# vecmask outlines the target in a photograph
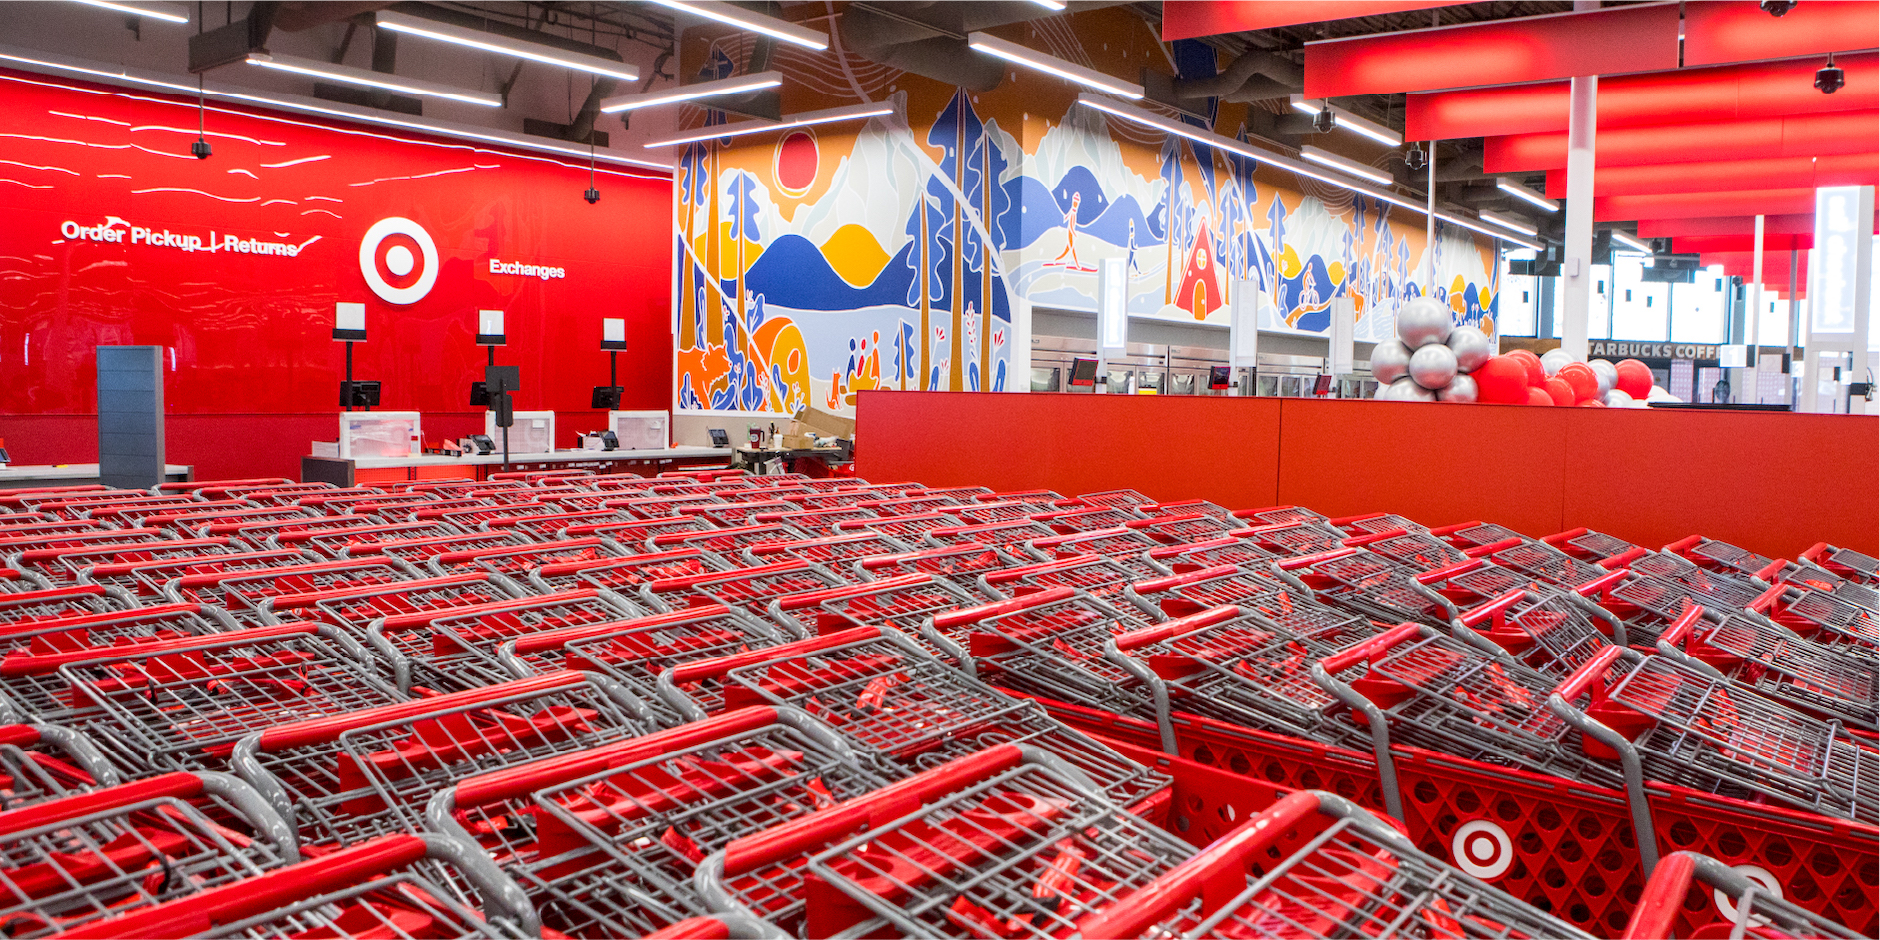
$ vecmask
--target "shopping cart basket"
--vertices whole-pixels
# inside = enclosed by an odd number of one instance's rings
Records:
[[[299,483],[248,483],[241,481],[218,481],[209,485],[197,488],[195,492],[204,499],[239,498],[258,505],[290,505],[307,494],[340,489],[329,484],[317,482]],[[367,487],[352,487],[350,491],[364,492],[373,488]]]
[[[946,526],[927,530],[920,541],[933,546],[946,546],[969,542],[992,546],[1015,556],[1023,555],[1022,544],[1040,538],[1048,538],[1058,535],[1047,526],[1027,518],[1014,520],[959,526]]]
[[[273,621],[315,620],[341,628],[362,642],[372,624],[385,617],[464,607],[524,597],[529,593],[506,576],[489,572],[476,572],[439,577],[371,584],[270,597],[261,602],[263,615]]]
[[[648,607],[657,610],[668,610],[710,604],[735,606],[759,616],[766,616],[771,601],[777,597],[842,586],[847,580],[826,568],[800,559],[793,559],[761,566],[658,579],[640,584],[640,596]]]
[[[625,557],[634,553],[608,539],[589,537],[538,542],[534,544],[441,553],[427,560],[431,572],[439,576],[468,571],[487,571],[502,574],[518,581],[526,579],[530,573],[545,565],[592,562]]]
[[[1608,559],[1601,563],[1611,569],[1625,568],[1641,575],[1680,585],[1692,596],[1711,606],[1746,607],[1771,585],[1754,577],[1714,572],[1672,553],[1637,550]]]
[[[1296,557],[1333,551],[1342,547],[1349,536],[1325,522],[1313,521],[1301,521],[1262,525],[1234,531],[1235,536],[1279,556]]]
[[[745,550],[758,543],[807,538],[809,533],[781,523],[772,522],[713,529],[704,531],[669,533],[651,536],[646,542],[646,548],[652,552],[685,548],[695,548],[712,552],[728,559],[740,559]]]
[[[1579,527],[1544,537],[1542,541],[1583,560],[1598,562],[1641,548],[1631,543],[1612,535]]]
[[[1626,571],[1626,576],[1617,580],[1602,579],[1576,589],[1626,625],[1626,634],[1630,644],[1644,650],[1653,649],[1658,637],[1692,605],[1731,611],[1747,609],[1749,604],[1720,603],[1713,594],[1692,587],[1683,581]]]
[[[878,625],[891,627],[910,636],[917,635],[933,617],[948,611],[978,604],[981,600],[948,581],[922,572],[868,581],[863,583],[780,597],[771,602],[768,615],[798,636],[818,636],[858,626]]]
[[[203,502],[189,495],[172,495],[152,496],[145,492],[135,491],[119,491],[39,503],[34,509],[67,518],[95,518],[111,521],[116,512],[137,508],[180,507]]]
[[[946,508],[945,514],[955,520],[950,526],[980,527],[1001,523],[1014,523],[1033,522],[1033,517],[1062,511],[1061,507],[1024,500],[1001,500],[989,502],[970,502]],[[1038,527],[1043,529],[1049,534],[1059,534],[1054,530],[1037,522]]]
[[[162,593],[173,603],[217,604],[243,625],[258,625],[275,622],[265,611],[266,601],[277,597],[371,587],[413,581],[422,575],[396,558],[370,557],[316,563],[186,574],[166,582]]]
[[[125,611],[137,606],[137,601],[119,588],[91,584],[84,584],[46,590],[10,593],[0,592],[0,635],[6,634],[18,625],[39,621],[91,614],[103,614]]]
[[[257,507],[242,500],[199,500],[173,501],[165,498],[154,505],[135,500],[125,501],[123,505],[104,505],[86,513],[86,519],[126,528],[136,528],[158,526],[152,520],[181,512],[252,511]]]
[[[1124,488],[1078,495],[1076,499],[1090,506],[1133,509],[1154,504],[1156,501],[1134,489]]]
[[[435,498],[431,494],[420,492],[408,493],[382,493],[331,495],[327,493],[315,493],[296,500],[295,504],[325,515],[351,514],[376,515],[378,510],[401,505],[419,508],[436,503]]]
[[[858,508],[868,509],[881,516],[911,516],[945,512],[951,507],[970,504],[969,500],[958,500],[943,496],[927,496],[924,490],[897,497],[856,503]]]
[[[898,777],[1001,743],[1028,744],[1054,752],[1079,767],[1124,806],[1132,804],[1160,788],[1166,779],[1092,739],[1052,721],[1038,704],[1000,692],[941,662],[904,634],[884,627],[863,627],[768,648],[670,667],[659,678],[660,697],[695,721],[706,714],[691,692],[699,688],[720,693],[726,710],[753,704],[787,705],[803,709],[832,727],[880,773]]]
[[[365,546],[383,542],[402,542],[412,539],[459,534],[456,527],[440,521],[420,521],[416,522],[390,523],[335,530],[305,530],[282,532],[272,540],[273,545],[284,548],[302,548],[329,558],[342,558],[371,553]]]
[[[1222,520],[1231,528],[1243,527],[1244,523],[1233,519],[1231,510],[1210,501],[1196,498],[1144,504],[1135,506],[1135,510],[1148,517],[1158,517],[1199,513],[1213,516]]]
[[[640,554],[587,561],[551,562],[528,572],[529,583],[538,591],[551,592],[582,586],[606,589],[637,596],[640,586],[650,581],[730,570],[733,566],[715,554],[696,549],[684,549],[672,551]]]
[[[476,849],[438,834],[391,835],[295,864],[244,877],[182,898],[161,902],[60,933],[60,937],[81,940],[135,937],[274,938],[426,938],[430,940],[515,940],[539,936],[539,920],[520,889]],[[452,896],[437,875],[442,874],[473,885],[476,903],[467,903]]]
[[[117,644],[155,639],[225,633],[240,629],[239,624],[219,607],[188,603],[137,607],[10,623],[0,627],[0,656],[16,653],[39,655],[69,651],[109,649]]]
[[[1379,512],[1327,519],[1327,523],[1351,536],[1377,535],[1390,532],[1413,533],[1425,533],[1429,531],[1425,526],[1398,514]]]
[[[713,528],[707,521],[693,517],[675,516],[635,522],[580,523],[568,526],[562,533],[566,538],[598,537],[607,538],[627,547],[642,546],[652,536],[666,533],[707,531]]]
[[[405,522],[422,521],[416,517],[416,513],[471,508],[484,504],[481,500],[470,498],[443,498],[431,493],[420,491],[388,494],[386,499],[391,501],[371,500],[351,504],[349,508],[352,514],[372,516],[384,522]]]
[[[1407,572],[1413,573],[1430,571],[1469,561],[1470,557],[1464,551],[1429,533],[1415,530],[1388,529],[1378,532],[1365,534],[1346,540],[1347,547],[1362,547],[1374,554],[1395,563]]]
[[[148,526],[169,530],[177,538],[200,538],[209,536],[209,528],[236,522],[253,522],[284,521],[314,517],[297,508],[259,508],[249,505],[245,509],[169,512],[150,516],[144,521]]]
[[[996,498],[995,492],[986,486],[971,485],[965,486],[925,488],[918,494],[925,497],[939,497],[953,499],[963,503],[968,503],[983,500],[989,497]]]
[[[846,522],[879,518],[873,511],[851,506],[838,506],[824,509],[761,512],[752,517],[752,522],[763,523],[782,522],[813,536],[825,537],[837,534],[836,524]]]
[[[287,547],[276,541],[279,536],[301,533],[324,532],[330,533],[345,530],[360,530],[382,525],[375,518],[368,516],[339,515],[268,521],[245,519],[207,526],[204,530],[209,536],[237,539],[253,548],[260,549]]]
[[[116,785],[122,781],[119,773],[87,737],[80,732],[62,726],[45,724],[0,725],[0,810],[8,810],[56,799],[80,791]]]
[[[0,928],[10,937],[52,937],[110,918],[247,879],[299,860],[292,831],[244,782],[220,773],[172,773],[0,812]]]
[[[803,513],[802,508],[793,503],[778,501],[754,501],[736,500],[718,503],[686,507],[681,513],[704,519],[719,528],[729,528],[745,526],[758,521],[757,516],[767,514],[774,520],[781,516]]]
[[[925,533],[937,529],[960,525],[960,521],[956,516],[943,512],[930,512],[905,515],[890,515],[837,521],[833,525],[833,534],[844,534],[865,531],[880,532],[910,544],[923,540]]]
[[[40,655],[13,654],[0,661],[0,680],[12,708],[31,720],[78,725],[127,775],[218,766],[241,737],[277,724],[403,700],[404,696],[374,674],[362,647],[340,632],[315,624],[283,624],[220,634],[186,637]]]
[[[46,501],[60,499],[79,494],[96,494],[112,492],[111,488],[98,484],[82,484],[78,485],[21,488],[0,491],[0,508],[17,511],[30,511],[38,504]]]
[[[1144,530],[1123,526],[1068,533],[1027,541],[1022,547],[1023,553],[1040,562],[1089,555],[1096,555],[1140,563],[1146,562],[1147,552],[1166,544]]]
[[[1056,937],[1068,935],[1080,918],[1138,890],[1191,855],[1194,849],[1173,835],[1122,808],[1062,757],[1031,747],[1004,745],[966,756],[885,789],[736,840],[700,865],[699,887],[715,907],[794,925],[796,918],[766,908],[763,879],[807,856],[803,931],[807,936]]]
[[[573,525],[591,525],[634,521],[633,517],[618,511],[602,509],[527,515],[494,517],[484,521],[484,527],[491,530],[512,529],[534,540],[547,541],[560,537],[566,528]]]
[[[542,485],[570,478],[584,478],[594,475],[591,469],[557,469],[555,470],[525,471],[505,471],[488,474],[488,479],[494,481],[518,481],[533,485]]]
[[[64,520],[41,513],[0,514],[0,541],[22,551],[31,540],[80,538],[114,531],[117,527],[95,520]],[[160,525],[147,528],[162,528]]]
[[[1609,569],[1570,555],[1547,543],[1537,540],[1505,539],[1464,550],[1469,554],[1524,577],[1561,587],[1569,588],[1599,579],[1609,573]]]
[[[433,795],[465,777],[639,736],[653,730],[646,707],[620,684],[605,676],[567,670],[477,688],[274,726],[243,738],[233,750],[229,765],[295,827],[302,845],[327,849],[359,843],[380,835],[423,830],[423,807]]]
[[[1313,602],[1308,593],[1287,582],[1269,569],[1243,568],[1231,565],[1216,565],[1132,583],[1124,588],[1122,595],[1128,602],[1157,620],[1191,615],[1220,605],[1231,605],[1258,610],[1270,616],[1290,615],[1295,610],[1333,614],[1333,610]],[[1337,611],[1339,621],[1348,620],[1355,616]]]
[[[1224,564],[1248,568],[1269,568],[1266,562],[1282,556],[1238,537],[1243,530],[1232,530],[1222,535],[1183,544],[1169,545],[1150,550],[1148,557],[1152,563],[1175,573]]]
[[[1237,510],[1230,513],[1233,518],[1243,520],[1251,527],[1261,527],[1286,524],[1307,523],[1324,523],[1328,521],[1328,517],[1300,506],[1277,506],[1260,509]]]
[[[545,595],[391,615],[374,622],[367,633],[367,643],[377,657],[390,666],[397,688],[407,692],[419,687],[429,691],[448,692],[503,681],[508,673],[494,663],[493,656],[498,643],[524,634],[574,626],[625,621],[643,613],[635,605],[610,591],[581,589]]]
[[[182,539],[104,546],[74,546],[24,551],[15,556],[15,566],[35,568],[56,585],[82,582],[88,569],[97,566],[114,566],[170,560],[197,559],[209,556],[241,553],[249,550],[245,545],[228,538],[205,538],[201,539]]]
[[[1270,937],[1422,937],[1455,940],[1478,937],[1591,940],[1586,933],[1419,849],[1393,826],[1347,800],[1325,791],[1294,792],[1201,852],[1160,872],[1153,880],[1078,919],[1078,936],[1101,938],[1182,937],[1211,938]]]
[[[208,555],[192,555],[162,560],[138,560],[94,565],[81,571],[77,583],[102,585],[122,589],[145,603],[164,596],[168,585],[178,578],[199,574],[243,572],[305,564],[317,560],[301,551],[276,549]]]
[[[1411,620],[1445,626],[1458,615],[1454,604],[1384,558],[1360,549],[1347,548],[1273,562],[1278,569],[1295,578],[1324,602],[1389,623]]]
[[[1462,611],[1449,631],[1463,641],[1484,638],[1530,667],[1549,676],[1563,679],[1609,646],[1627,646],[1629,637],[1626,625],[1604,609],[1585,600],[1578,592],[1546,587],[1531,589],[1516,587]],[[1588,593],[1595,593],[1599,585],[1587,585]],[[1624,572],[1613,572],[1608,577],[1622,577]]]
[[[232,488],[244,487],[296,485],[287,478],[275,478],[248,478],[208,481],[170,481],[159,483],[150,490],[154,493],[215,493]],[[219,496],[211,495],[202,498],[219,498]]]
[[[436,536],[368,543],[346,549],[346,557],[361,557],[384,556],[393,557],[417,567],[427,567],[430,558],[442,553],[534,544],[519,533],[508,531],[486,531],[442,536]]]
[[[82,548],[100,548],[174,541],[171,533],[162,529],[140,528],[101,528],[63,534],[47,534],[41,533],[15,534],[0,539],[0,557],[16,556],[15,565],[34,564],[32,560],[20,561],[16,557],[30,552],[33,559],[44,558],[47,553],[63,549]]]
[[[1149,563],[1146,558],[1117,558],[1094,555],[1086,555],[987,572],[980,577],[981,589],[997,597],[1012,597],[1052,587],[1071,587],[1123,605],[1127,603],[1123,593],[1129,584],[1166,575],[1167,571]],[[1139,612],[1134,618],[1145,623],[1152,622],[1154,618]]]
[[[1799,560],[1817,565],[1831,572],[1870,586],[1880,584],[1880,561],[1872,556],[1848,549],[1833,546],[1821,541],[1802,553]]]
[[[1757,578],[1761,572],[1775,564],[1776,560],[1723,541],[1693,535],[1664,546],[1663,551],[1677,555],[1704,569],[1740,578]]]
[[[907,552],[911,546],[878,532],[862,532],[843,535],[759,542],[749,546],[742,552],[744,560],[753,565],[760,565],[791,558],[797,558],[837,569],[847,568],[857,559]]]
[[[1832,594],[1790,584],[1778,584],[1764,592],[1748,608],[1806,637],[1834,645],[1845,645],[1870,652],[1880,648],[1880,614]]]
[[[1120,714],[1154,715],[1150,697],[1160,692],[1127,669],[1103,658],[1105,644],[1117,634],[1139,625],[1138,620],[1103,600],[1073,589],[1061,587],[1032,592],[1015,598],[939,612],[918,626],[918,635],[938,658],[961,666],[963,670],[1003,688],[1064,701],[1072,701]]]
[[[719,505],[723,502],[716,495],[707,492],[702,493],[649,497],[625,497],[602,504],[604,508],[622,510],[640,519],[657,519],[688,515],[684,510],[691,508]]]
[[[1000,596],[983,589],[978,578],[984,574],[1020,565],[1017,561],[995,547],[975,542],[960,542],[941,547],[865,557],[853,562],[852,569],[858,577],[868,580],[892,577],[903,574],[923,573],[948,580],[974,597],[976,603]]]
[[[1548,701],[1549,708],[1585,735],[1584,749],[1595,757],[1641,763],[1646,777],[1740,799],[1764,800],[1870,825],[1880,823],[1880,778],[1876,774],[1877,755],[1871,741],[1853,737],[1838,722],[1816,719],[1708,672],[1698,670],[1661,656],[1641,656],[1619,647],[1607,649],[1570,677]],[[1584,709],[1575,705],[1578,690],[1591,690],[1592,700]]]
[[[1657,652],[1690,665],[1697,663],[1799,711],[1871,732],[1880,731],[1880,673],[1875,656],[1804,639],[1762,618],[1738,614],[1713,614],[1694,606],[1657,639]]]
[[[1127,508],[1109,507],[1086,508],[1079,507],[1056,512],[1039,514],[1032,518],[1059,533],[1066,535],[1125,526],[1130,522],[1140,520],[1143,516]]]
[[[819,511],[851,507],[858,503],[883,498],[880,493],[856,487],[846,489],[814,490],[786,497],[785,501],[794,503],[806,511]]]
[[[1222,516],[1203,512],[1159,514],[1126,523],[1127,527],[1147,533],[1164,545],[1183,545],[1224,536],[1238,527]]]
[[[877,790],[888,781],[864,767],[841,736],[794,708],[751,707],[638,738],[466,778],[433,798],[426,811],[429,828],[483,847],[540,912],[543,926],[569,936],[637,937],[710,910],[693,883],[700,864],[734,839]],[[801,874],[788,868],[753,889],[775,917],[801,916]]]
[[[1774,883],[1765,870],[1747,872],[1695,852],[1677,852],[1667,857],[1653,873],[1622,936],[1627,940],[1654,940],[1672,936],[1680,912],[1706,903],[1700,893],[1708,888],[1720,908],[1727,905],[1732,937],[1789,938],[1842,938],[1855,940],[1863,935],[1783,899],[1781,883]]]

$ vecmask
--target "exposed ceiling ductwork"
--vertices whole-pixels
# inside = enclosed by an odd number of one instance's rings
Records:
[[[967,44],[967,33],[1058,15],[1058,11],[1024,0],[1000,0],[993,2],[896,3],[890,8],[859,2],[850,4],[841,15],[839,33],[845,50],[868,60],[972,91],[983,92],[997,88],[1008,68],[995,58],[972,51]],[[1070,3],[1071,12],[1114,5],[1109,2]]]
[[[1281,53],[1255,49],[1242,54],[1217,75],[1205,78],[1177,79],[1173,85],[1175,96],[1185,99],[1216,97],[1233,103],[1284,97],[1299,93],[1304,88],[1303,67]]]

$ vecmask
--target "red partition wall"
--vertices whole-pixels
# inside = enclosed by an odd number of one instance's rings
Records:
[[[0,435],[18,463],[90,462],[96,454],[94,346],[144,343],[166,347],[169,460],[196,466],[199,476],[295,475],[310,440],[334,438],[344,347],[331,338],[336,302],[364,303],[369,340],[355,349],[355,376],[384,382],[382,408],[426,412],[428,435],[461,434],[482,424],[468,402],[468,383],[481,377],[486,351],[474,345],[478,309],[504,310],[508,345],[497,350],[497,362],[522,367],[518,410],[557,410],[563,445],[580,429],[599,429],[605,417],[587,409],[591,386],[607,383],[607,354],[600,349],[602,318],[626,319],[628,347],[619,369],[625,408],[666,409],[670,393],[670,244],[643,234],[671,229],[671,180],[657,173],[599,168],[600,203],[585,203],[589,168],[541,157],[212,103],[203,122],[214,153],[207,161],[189,156],[198,129],[195,100],[0,72],[0,378]]]
[[[1161,500],[1202,496],[1235,507],[1269,506],[1276,502],[1280,411],[1278,399],[931,392],[869,392],[858,397],[858,473],[876,482],[911,480],[935,486],[982,484],[1001,491],[1036,488],[1082,493],[1129,487]]]
[[[1431,405],[1366,401],[1019,394],[864,392],[858,402],[858,473],[873,480],[908,479],[935,485],[980,483],[997,488],[1046,487],[1070,494],[1128,486],[1163,499],[1202,497],[1237,508],[1297,503],[1334,515],[1390,510],[1432,525],[1484,518],[1536,536],[1582,525],[1655,547],[1697,532],[1773,556],[1792,557],[1820,539],[1874,554],[1880,543],[1880,419],[1863,416]]]

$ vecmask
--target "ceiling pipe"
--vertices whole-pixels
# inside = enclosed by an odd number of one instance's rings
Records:
[[[989,92],[999,85],[1005,74],[1005,65],[998,59],[971,51],[963,34],[948,35],[952,30],[918,24],[903,16],[892,16],[860,4],[853,4],[845,10],[840,20],[839,33],[844,49],[867,60],[975,92]]]
[[[1304,86],[1303,67],[1280,53],[1262,50],[1252,50],[1241,55],[1216,75],[1204,78],[1178,79],[1174,82],[1174,92],[1180,98],[1200,98],[1215,97],[1234,102],[1241,102],[1288,96],[1299,92]]]

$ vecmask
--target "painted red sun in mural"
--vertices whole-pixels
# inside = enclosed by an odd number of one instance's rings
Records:
[[[776,145],[774,157],[774,178],[781,189],[794,197],[806,194],[816,179],[819,163],[819,152],[816,139],[810,130],[796,130],[784,136]]]

